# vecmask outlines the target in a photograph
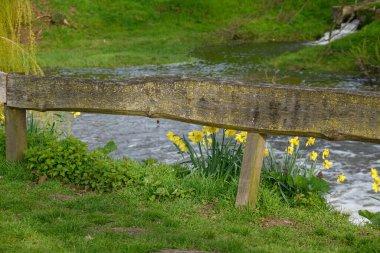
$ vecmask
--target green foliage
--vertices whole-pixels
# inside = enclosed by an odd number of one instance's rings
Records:
[[[88,150],[87,145],[73,136],[60,140],[58,139],[57,135],[49,131],[38,131],[40,132],[30,134],[29,140],[30,146],[25,152],[25,159],[28,169],[31,170],[36,179],[44,175],[48,176],[48,178],[56,178],[65,183],[70,183],[78,186],[82,188],[102,192],[108,192],[121,189],[125,187],[136,187],[143,188],[147,198],[152,200],[156,199],[161,200],[187,197],[193,195],[193,189],[189,188],[183,190],[180,186],[171,184],[170,179],[177,177],[176,167],[169,168],[157,164],[152,160],[146,161],[141,164],[126,158],[120,160],[107,156],[118,148],[113,141],[108,142],[104,147],[98,148],[92,151]],[[163,179],[162,175],[166,175],[167,179]]]
[[[271,147],[268,151],[268,156],[264,159],[263,168],[263,181],[265,181],[272,186],[274,190],[279,192],[284,201],[290,204],[313,205],[319,202],[324,202],[322,195],[329,190],[329,185],[324,179],[318,176],[320,170],[317,166],[317,157],[313,160],[308,161],[308,158],[304,158],[300,151],[298,136],[290,140],[290,142],[294,141],[298,143],[295,146],[292,142],[281,159],[277,159],[275,154]]]
[[[180,163],[188,165],[192,172],[200,173],[206,176],[212,176],[217,178],[221,178],[226,181],[239,177],[243,153],[243,141],[239,143],[234,138],[235,134],[228,136],[225,129],[220,129],[222,133],[218,135],[219,129],[210,127],[203,127],[202,132],[194,130],[189,133],[189,140],[184,135],[181,140],[180,136],[175,136],[171,132],[168,136],[184,159],[185,160]]]
[[[134,162],[126,160],[118,161],[110,158],[106,156],[117,148],[114,142],[110,142],[102,148],[99,148],[93,151],[89,151],[85,143],[82,142],[74,137],[69,137],[62,140],[55,139],[41,145],[33,146],[25,151],[25,159],[27,163],[27,167],[38,177],[45,175],[52,178],[58,178],[67,183],[73,183],[85,188],[100,191],[110,191],[115,189],[119,189],[127,185],[133,178],[130,172],[131,168],[138,167]]]
[[[377,42],[373,45],[367,46],[371,43],[365,38],[361,44],[362,45],[353,46],[350,51],[354,58],[355,58],[355,62],[364,76],[370,78],[375,78],[375,77],[380,79],[380,35]]]
[[[304,69],[307,71],[314,72],[355,74],[362,74],[366,75],[366,70],[370,75],[374,74],[378,75],[379,67],[379,46],[380,22],[378,19],[360,30],[344,38],[334,41],[330,45],[306,47],[295,53],[281,55],[277,58],[271,60],[271,64],[281,68]]]
[[[361,216],[368,219],[372,224],[374,226],[380,229],[380,212],[371,212],[367,210],[359,210],[358,213]],[[375,199],[380,201],[380,198],[378,198],[372,197]]]
[[[9,0],[7,1],[1,1],[0,20],[0,71],[7,72],[17,72],[38,74],[42,74],[42,71],[38,65],[35,58],[35,44],[34,35],[32,29],[32,15],[31,4],[29,0],[24,1],[16,0]]]

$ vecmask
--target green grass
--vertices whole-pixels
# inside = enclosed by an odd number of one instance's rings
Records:
[[[331,27],[331,6],[347,1],[335,0],[303,1],[299,0],[279,1],[263,1],[197,0],[181,1],[155,0],[139,1],[135,0],[123,1],[88,1],[84,0],[76,1],[67,1],[49,0],[43,4],[38,0],[34,0],[39,9],[53,13],[57,11],[65,13],[71,26],[67,27],[50,26],[41,22],[34,24],[44,31],[43,38],[39,48],[38,58],[41,65],[45,67],[114,67],[149,64],[159,64],[188,61],[192,61],[190,52],[202,46],[220,43],[228,43],[233,40],[246,41],[275,41],[313,40]]]
[[[237,180],[228,183],[209,177],[196,176],[183,178],[176,175],[174,167],[169,165],[151,165],[141,169],[150,171],[154,177],[169,188],[174,186],[183,189],[193,189],[194,195],[183,198],[149,200],[152,193],[148,187],[141,186],[129,187],[110,193],[85,192],[51,179],[41,184],[33,182],[31,173],[23,162],[11,163],[4,161],[4,149],[2,143],[0,161],[0,190],[2,194],[0,200],[0,252],[155,252],[167,248],[208,250],[222,252],[379,252],[380,232],[368,226],[359,227],[349,222],[347,217],[331,210],[324,205],[291,207],[282,202],[280,197],[265,185],[260,188],[258,207],[254,210],[234,208],[234,203],[237,187]]]
[[[272,64],[281,67],[287,67],[303,69],[316,72],[340,73],[344,73],[354,74],[360,72],[358,65],[358,57],[363,56],[353,52],[359,49],[362,55],[363,49],[374,65],[380,66],[379,58],[376,55],[376,47],[380,42],[380,21],[375,21],[357,32],[339,40],[333,42],[331,45],[306,47],[298,52],[281,56],[276,59],[272,60]]]

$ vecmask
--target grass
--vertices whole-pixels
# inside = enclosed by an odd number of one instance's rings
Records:
[[[250,1],[208,0],[174,1],[160,0],[138,1],[134,0],[124,1],[104,1],[98,2],[81,0],[77,1],[63,1],[53,0],[45,1],[35,0],[35,5],[40,13],[64,12],[71,26],[53,26],[40,22],[36,22],[36,26],[44,31],[38,54],[39,63],[45,67],[74,67],[78,68],[93,67],[116,67],[149,64],[161,64],[187,61],[191,61],[191,52],[202,46],[235,41],[296,41],[313,40],[331,27],[331,6],[347,2],[342,0],[303,1],[299,0],[279,1]]]
[[[380,40],[380,21],[375,21],[357,32],[346,37],[340,40],[334,41],[331,45],[307,47],[295,53],[280,56],[279,58],[272,60],[272,64],[281,67],[291,66],[291,68],[295,68],[304,69],[315,72],[341,73],[342,72],[353,74],[360,72],[359,66],[357,65],[360,55],[355,54],[354,51],[359,51],[356,49],[361,49],[365,46],[366,55],[367,54],[372,57],[373,63],[380,67],[380,61],[374,57],[376,57],[376,47]]]
[[[234,201],[237,190],[237,179],[228,183],[211,177],[196,176],[190,177],[177,176],[174,165],[153,164],[140,168],[149,171],[156,180],[161,182],[169,188],[193,189],[193,194],[182,198],[166,198],[151,200],[151,190],[149,186],[128,187],[111,193],[99,193],[81,190],[52,179],[40,184],[33,183],[31,171],[26,170],[25,162],[11,163],[4,161],[4,145],[3,140],[0,145],[0,190],[2,194],[0,201],[0,252],[156,252],[163,249],[194,249],[223,252],[379,252],[380,232],[368,226],[356,226],[348,221],[348,216],[333,211],[325,205],[291,207],[285,204],[277,194],[271,191],[269,186],[263,184],[260,190],[258,206],[255,210],[234,208]]]

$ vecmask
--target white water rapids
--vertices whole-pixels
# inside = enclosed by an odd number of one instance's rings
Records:
[[[332,31],[327,32],[318,40],[314,42],[308,43],[308,45],[325,45],[331,43],[331,42],[344,37],[355,32],[358,29],[360,22],[357,18],[351,22],[343,23],[342,23],[340,28]]]

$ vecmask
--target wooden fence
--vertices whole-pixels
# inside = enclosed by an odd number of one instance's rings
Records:
[[[41,111],[73,111],[130,115],[137,115],[155,118],[163,118],[204,125],[248,131],[247,143],[245,148],[236,202],[236,206],[255,205],[264,153],[266,135],[312,136],[332,140],[351,140],[367,142],[380,143],[380,92],[349,91],[340,89],[297,87],[187,78],[135,78],[122,81],[83,79],[76,78],[28,76],[0,73],[0,102],[5,104],[6,120],[6,156],[8,160],[18,160],[23,158],[23,152],[26,147],[26,109]]]

